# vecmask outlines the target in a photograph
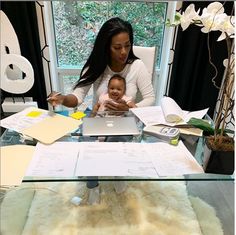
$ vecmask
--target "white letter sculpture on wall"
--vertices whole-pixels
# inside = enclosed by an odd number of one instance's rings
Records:
[[[21,56],[20,48],[17,36],[14,29],[5,13],[2,11],[0,11],[1,27],[0,33],[1,51],[1,68],[0,66],[1,73],[1,79],[0,88],[5,91],[14,94],[23,94],[30,90],[34,83],[34,72],[31,64],[25,57]],[[8,112],[16,112],[21,111],[17,108],[15,103],[15,110],[4,110],[4,106],[5,107],[3,102],[3,111]],[[37,106],[37,103],[31,102],[30,106]],[[20,110],[21,109],[25,108],[26,104],[21,106]],[[23,72],[26,75],[23,78]],[[32,98],[29,100],[32,101]],[[9,99],[6,100],[9,102]]]

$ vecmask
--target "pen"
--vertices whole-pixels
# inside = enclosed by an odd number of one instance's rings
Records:
[[[57,97],[55,96],[61,95],[61,92],[58,92],[56,93],[52,96],[47,98],[47,101],[51,100],[52,97]]]

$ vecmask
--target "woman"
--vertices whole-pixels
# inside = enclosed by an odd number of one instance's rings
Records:
[[[126,95],[131,97],[135,100],[137,91],[139,90],[143,98],[140,102],[136,103],[135,107],[149,106],[153,105],[155,98],[151,80],[151,76],[148,72],[143,62],[133,54],[133,31],[130,23],[119,18],[115,17],[105,22],[98,33],[93,49],[81,72],[79,80],[75,86],[72,94],[62,95],[56,92],[53,92],[48,99],[48,102],[54,106],[61,104],[68,107],[75,107],[81,104],[83,101],[92,84],[93,84],[93,106],[97,103],[100,95],[107,92],[108,82],[113,75],[118,74],[126,79]],[[97,177],[94,177],[94,180],[90,180],[86,185],[90,189],[88,203],[91,204],[99,203],[99,191]],[[121,100],[118,102],[107,102],[105,106],[106,110],[117,111],[127,111],[129,108],[125,101]],[[123,192],[125,184],[122,182],[116,182],[115,186],[116,192],[120,193]]]
[[[81,72],[79,81],[75,85],[73,93],[66,95],[61,95],[55,92],[51,92],[48,102],[54,106],[61,104],[68,107],[75,107],[81,104],[83,101],[92,84],[93,84],[93,106],[98,100],[98,98],[102,93],[107,92],[107,87],[109,79],[115,74],[119,74],[121,76],[126,78],[126,95],[132,97],[135,101],[137,90],[139,90],[143,98],[140,102],[135,104],[138,107],[153,105],[155,99],[151,80],[151,76],[148,72],[143,62],[134,55],[132,47],[133,45],[133,32],[131,24],[117,17],[116,18],[112,18],[104,23],[98,34],[92,51]],[[129,108],[125,102],[121,101],[116,104],[109,102],[105,105],[107,110],[122,111],[127,111]]]

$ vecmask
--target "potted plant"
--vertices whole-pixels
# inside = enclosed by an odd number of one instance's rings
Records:
[[[234,121],[234,71],[235,67],[234,48],[234,37],[235,25],[234,16],[224,13],[224,6],[218,2],[213,2],[203,9],[200,16],[200,8],[196,13],[194,4],[189,5],[184,12],[176,14],[173,22],[167,21],[167,26],[176,26],[180,25],[183,30],[186,30],[190,24],[196,25],[204,33],[208,33],[208,40],[209,38],[209,32],[214,31],[220,31],[221,33],[217,41],[226,40],[228,56],[223,62],[225,69],[225,74],[220,87],[216,86],[215,79],[218,72],[216,66],[212,63],[209,44],[208,43],[209,58],[209,62],[214,68],[216,73],[212,80],[213,85],[219,90],[219,100],[214,117],[213,123],[209,124],[205,120],[199,119],[192,119],[187,123],[203,130],[203,135],[204,135],[207,147],[211,150],[212,154],[209,159],[209,163],[213,165],[206,167],[206,172],[228,174],[232,174],[234,170],[234,130],[227,129],[228,120],[230,116]],[[216,162],[212,164],[211,161],[218,161]],[[223,167],[228,169],[219,169]],[[223,166],[225,163],[227,166]]]

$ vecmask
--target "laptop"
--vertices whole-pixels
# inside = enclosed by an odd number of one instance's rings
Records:
[[[133,117],[85,117],[84,119],[83,117],[82,135],[85,136],[120,136],[135,135],[139,135],[140,133],[137,127],[135,118]]]

